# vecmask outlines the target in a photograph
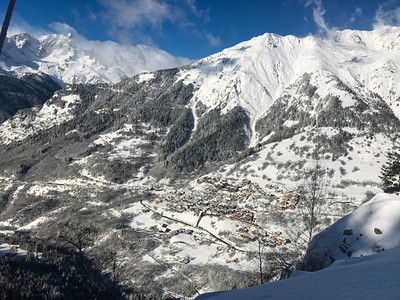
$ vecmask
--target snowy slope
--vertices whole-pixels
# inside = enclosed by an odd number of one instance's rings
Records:
[[[22,33],[7,38],[3,50],[0,62],[0,68],[4,72],[19,76],[29,72],[43,72],[56,78],[62,83],[87,83],[110,82],[115,83],[139,73],[178,66],[189,63],[189,59],[174,57],[166,52],[153,47],[141,45],[135,46],[122,45],[109,41],[102,42],[98,41],[88,41],[79,36],[58,34],[48,34],[37,39],[26,33]]]
[[[303,184],[305,179],[302,175],[307,168],[312,168],[315,161],[307,154],[312,153],[319,147],[308,140],[310,133],[302,133],[276,143],[267,144],[253,159],[237,163],[226,164],[216,172],[211,173],[211,176],[231,177],[245,177],[263,186],[267,183],[272,183],[293,189]],[[370,141],[362,136],[353,139],[347,143],[352,149],[347,156],[332,160],[332,154],[320,157],[319,164],[325,169],[333,174],[328,176],[329,190],[337,195],[344,196],[356,206],[360,205],[365,198],[367,191],[374,194],[381,192],[380,185],[380,168],[386,161],[385,153],[392,148],[392,143],[389,138],[379,134]],[[323,128],[311,130],[316,137],[325,135],[332,136],[338,133],[338,129]]]
[[[398,283],[400,276],[400,245],[390,250],[381,253],[366,257],[349,259],[336,262],[332,266],[317,272],[296,272],[288,279],[246,289],[213,293],[201,295],[195,299],[201,300],[206,299],[214,300],[221,299],[237,300],[235,299],[398,299],[400,294],[400,287]]]
[[[362,205],[353,212],[339,220],[319,234],[314,240],[314,255],[322,255],[326,252],[329,260],[339,260],[349,257],[356,257],[365,256],[400,246],[400,197],[395,195],[380,193],[368,202]],[[327,253],[326,249],[330,249]]]
[[[195,113],[194,132],[204,115],[214,109],[220,109],[224,114],[238,106],[244,107],[249,117],[248,146],[256,148],[257,154],[252,159],[222,167],[218,173],[223,172],[224,176],[246,176],[264,185],[265,178],[279,184],[295,186],[299,184],[299,174],[315,157],[316,151],[321,165],[332,171],[333,192],[356,198],[355,204],[360,204],[366,191],[379,192],[379,169],[386,160],[385,153],[391,149],[399,129],[400,107],[400,57],[399,53],[400,27],[379,27],[372,31],[343,30],[327,37],[309,35],[305,37],[283,36],[267,33],[182,68],[177,77],[187,84],[191,83],[197,87],[189,105]]]
[[[12,118],[8,119],[4,123],[0,125],[4,134],[0,136],[0,143],[8,144],[13,141],[21,139],[33,134],[38,131],[53,127],[54,126],[62,124],[73,118],[75,114],[73,114],[75,107],[81,103],[79,95],[75,95],[73,94],[60,97],[57,91],[44,105],[31,108],[34,115],[21,111]]]
[[[362,205],[352,213],[339,220],[317,236],[314,240],[315,249],[313,255],[324,253],[329,253],[329,259],[337,260],[329,267],[313,273],[295,271],[289,279],[247,289],[235,291],[210,293],[198,297],[198,299],[263,299],[268,298],[275,299],[279,298],[284,299],[373,299],[377,298],[386,299],[397,299],[400,295],[400,287],[397,282],[400,277],[400,197],[395,195],[380,193],[368,202]]]

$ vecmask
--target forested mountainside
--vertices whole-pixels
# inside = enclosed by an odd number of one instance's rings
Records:
[[[51,79],[48,75],[42,74],[30,74],[19,78],[3,75],[1,75],[0,84],[0,123],[1,123],[13,116],[17,111],[30,108],[44,104],[53,94],[57,90],[61,88],[61,86]]]

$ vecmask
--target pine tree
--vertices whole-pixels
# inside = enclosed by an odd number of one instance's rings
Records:
[[[381,171],[382,187],[384,192],[391,193],[400,192],[400,150],[399,149],[392,151],[388,152],[387,156],[388,160],[386,164],[382,166]]]

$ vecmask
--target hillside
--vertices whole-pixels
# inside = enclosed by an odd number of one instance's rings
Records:
[[[400,252],[400,241],[399,237],[400,227],[400,197],[382,193],[360,207],[350,214],[339,220],[314,238],[314,255],[327,255],[326,260],[330,262],[335,261],[332,265],[320,271],[314,272],[305,272],[295,271],[288,279],[242,290],[200,295],[197,299],[262,299],[266,298],[301,299],[340,299],[349,298],[374,299],[378,297],[388,299],[396,299],[400,293],[398,282],[400,262],[399,256]]]
[[[79,149],[86,148],[97,135],[116,131],[125,126],[143,124],[152,130],[141,134],[156,136],[152,132],[156,129],[158,137],[152,143],[154,157],[150,159],[141,155],[126,152],[120,157],[130,165],[138,161],[149,161],[145,168],[155,178],[181,174],[197,174],[207,172],[217,163],[224,161],[224,175],[252,176],[251,180],[269,181],[294,187],[300,170],[316,159],[329,170],[335,188],[344,189],[343,193],[360,199],[356,186],[366,186],[373,192],[377,193],[379,168],[386,160],[384,155],[392,146],[398,135],[400,124],[398,109],[399,92],[397,82],[399,58],[395,48],[396,27],[385,27],[371,32],[340,31],[334,39],[311,36],[303,38],[266,34],[182,68],[142,74],[113,85],[72,85],[59,92],[40,109],[36,107],[29,119],[18,115],[2,124],[0,140],[14,149],[10,142],[24,143],[27,138],[36,140],[39,147],[48,141],[36,136],[46,134],[64,140],[79,126],[79,135],[85,137],[74,142]],[[120,142],[131,144],[138,138],[124,131],[118,140],[109,140],[110,151],[117,151]],[[77,162],[86,156],[68,151]],[[81,100],[72,102],[60,100],[71,97]],[[128,179],[138,175],[134,169]],[[92,151],[94,160],[97,153]],[[68,112],[64,111],[68,102]],[[30,129],[25,131],[28,122]]]
[[[358,208],[353,212],[339,220],[315,237],[314,242],[314,254],[317,260],[323,258],[328,264],[333,261],[344,259],[348,257],[361,257],[370,255],[396,247],[400,244],[400,238],[399,234],[400,228],[400,197],[395,195],[381,193],[377,195],[372,199]]]
[[[57,90],[62,87],[54,81],[47,75],[42,73],[40,74],[29,74],[25,75],[20,78],[11,77],[11,76],[0,75],[0,124],[16,114],[19,110],[31,108],[35,106],[39,106],[46,102],[53,94]]]

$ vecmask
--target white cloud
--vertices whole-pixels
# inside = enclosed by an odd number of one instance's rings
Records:
[[[119,70],[129,77],[139,73],[181,66],[191,62],[188,58],[174,56],[156,47],[143,45],[125,45],[111,41],[105,41],[89,40],[80,34],[76,29],[65,23],[56,22],[49,25],[53,32],[51,32],[35,28],[34,37],[39,38],[44,34],[55,33],[66,35],[71,33],[73,37],[71,41],[72,45],[79,51],[83,51],[83,53],[96,59],[98,63],[112,70]],[[15,25],[10,35],[25,32],[32,35],[31,28],[34,28],[24,23],[24,29]],[[114,73],[111,72],[109,77],[115,79]]]
[[[205,35],[210,45],[214,47],[217,47],[221,45],[221,39],[218,37],[216,37],[210,33],[206,33]]]
[[[194,0],[187,0],[187,4],[194,15],[200,18],[201,17],[202,17],[203,12],[198,9],[196,3],[196,1]]]
[[[90,11],[89,10],[88,17],[91,21],[96,21],[98,17],[94,12]]]
[[[111,1],[107,0],[101,0],[107,11],[104,17],[111,23],[109,24],[121,28],[129,28],[134,29],[146,25],[150,25],[153,27],[158,27],[167,20],[174,21],[176,17],[174,10],[167,3],[156,0],[115,0]]]
[[[358,7],[357,6],[355,10],[352,14],[349,20],[349,23],[354,23],[357,18],[358,17],[362,15],[362,8]]]
[[[199,18],[203,19],[204,23],[208,23],[210,19],[209,14],[209,10],[200,10],[197,6],[196,0],[185,0],[188,2],[186,2],[190,9],[193,14],[198,18]]]
[[[69,33],[71,33],[75,36],[74,37],[84,38],[80,35],[79,35],[76,29],[65,23],[58,22],[54,22],[54,23],[49,24],[49,27],[55,31],[57,33],[63,34],[65,35]]]
[[[21,33],[28,33],[32,36],[36,38],[37,38],[43,35],[50,33],[49,31],[39,27],[33,26],[27,23],[19,18],[16,19],[18,20],[12,20],[12,21],[9,28],[7,32],[7,36],[10,36],[15,35]]]
[[[100,0],[105,9],[102,15],[104,24],[108,27],[109,35],[125,44],[139,44],[137,43],[153,44],[153,40],[150,33],[152,31],[158,34],[162,34],[162,25],[166,22],[176,22],[181,11],[177,9],[173,9],[170,4],[167,3],[160,0],[115,0],[111,1],[107,0]]]
[[[307,0],[306,4],[304,5],[307,7],[312,6],[313,12],[313,17],[314,21],[318,27],[318,28],[321,33],[326,33],[328,37],[329,36],[334,36],[337,29],[338,28],[332,27],[334,28],[329,28],[324,18],[326,11],[323,6],[322,1],[323,0]]]
[[[184,34],[196,37],[214,47],[219,47],[222,43],[221,38],[214,33],[204,29],[204,25],[209,21],[209,9],[198,6],[198,0],[113,0],[98,0],[102,5],[102,9],[95,14],[90,11],[86,12],[87,22],[102,22],[111,40],[117,41],[122,44],[127,45],[136,45],[141,44],[150,45],[156,47],[157,39],[161,37],[169,40],[169,35],[174,34],[173,30],[180,30],[179,34]],[[86,39],[77,33],[75,29],[64,23],[57,22],[50,24],[48,29],[35,28],[20,20],[19,22],[13,22],[12,24],[20,24],[10,27],[10,35],[22,32],[27,32],[35,37],[39,37],[43,35],[55,32],[66,34],[70,32],[78,39]],[[163,26],[169,22],[168,32],[163,32]],[[82,12],[75,12],[77,18],[81,16]]]
[[[320,0],[308,0],[305,5],[306,7],[311,6],[313,6],[313,17],[315,22],[321,31],[327,32],[328,34],[330,30],[326,24],[326,23],[324,19],[325,9],[323,8],[322,1]]]
[[[187,0],[183,1],[171,0],[100,0],[105,9],[103,13],[103,19],[108,26],[110,34],[113,38],[127,44],[137,44],[138,42],[153,45],[153,38],[154,34],[163,35],[163,25],[167,22],[171,23],[180,30],[186,31],[187,34],[196,35],[207,40],[210,45],[215,47],[221,45],[221,39],[210,33],[204,32],[201,26],[209,21],[209,9],[199,9],[196,0]]]
[[[76,29],[67,24],[57,22],[50,25],[52,29],[59,33],[64,34],[72,33],[74,42],[76,43],[78,47],[93,55],[101,63],[108,67],[119,66],[123,66],[124,72],[129,76],[146,71],[154,71],[160,69],[175,67],[190,63],[191,61],[186,58],[174,56],[156,47],[141,45],[132,46],[130,45],[122,45],[118,43],[110,41],[104,41],[88,40],[78,33]]]
[[[391,26],[399,26],[400,24],[400,7],[390,10],[386,10],[385,11],[384,6],[379,6],[378,10],[376,11],[375,18],[374,28],[375,28],[388,25]]]

